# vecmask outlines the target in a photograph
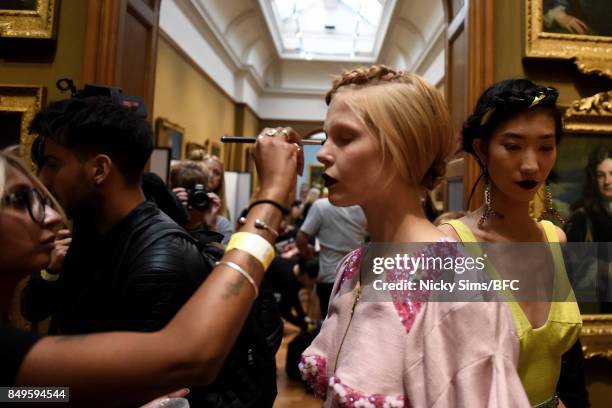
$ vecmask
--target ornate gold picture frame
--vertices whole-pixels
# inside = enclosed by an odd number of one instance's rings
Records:
[[[551,16],[551,10],[544,10],[544,0],[525,0],[525,27],[526,31],[525,40],[525,57],[572,59],[580,71],[586,74],[597,74],[612,77],[612,36],[596,35],[582,28],[574,29],[578,32],[583,32],[587,34],[579,34],[571,33],[562,27],[557,30],[553,28],[546,29],[545,24],[555,28],[555,22]],[[589,27],[576,17],[579,27]],[[612,14],[612,2],[610,2],[610,11]],[[561,10],[558,5],[556,10]]]
[[[567,108],[564,114],[564,129],[568,136],[573,136],[575,141],[585,138],[593,138],[608,145],[612,144],[612,91],[599,93],[593,96],[575,101]],[[582,314],[583,324],[581,335],[581,339],[584,354],[586,358],[603,357],[612,361],[612,314]],[[572,155],[580,154],[580,149],[575,142],[572,146]]]
[[[156,143],[156,147],[165,147],[171,149],[171,160],[181,160],[183,152],[183,145],[185,137],[185,128],[164,118],[159,117],[155,123]]]
[[[34,140],[35,136],[28,133],[28,127],[34,117],[44,106],[46,94],[46,90],[43,86],[11,85],[0,85],[0,119],[7,120],[15,120],[19,121],[19,142],[21,146],[21,154],[26,163],[31,163],[31,147]],[[3,137],[10,137],[10,135],[3,135]]]
[[[564,127],[567,131],[576,132],[582,132],[612,135],[612,91],[597,93],[596,95],[579,100],[573,102],[571,106],[566,111],[564,117]]]
[[[54,27],[56,23],[56,9],[59,5],[59,0],[12,0],[8,2],[0,1],[0,38],[19,38],[52,39],[55,32]]]
[[[591,315],[582,315],[583,325],[581,335],[581,341],[585,358],[602,357],[612,361],[612,315],[608,314],[595,314]]]

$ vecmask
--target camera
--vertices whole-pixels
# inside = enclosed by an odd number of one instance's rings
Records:
[[[96,96],[102,96],[110,98],[116,103],[132,110],[137,115],[142,118],[147,118],[147,110],[142,97],[136,97],[123,95],[121,88],[102,85],[90,84],[86,84],[82,90],[77,90],[73,80],[67,78],[63,78],[56,81],[56,86],[61,92],[65,92],[69,91],[72,99],[81,99]],[[37,136],[33,142],[31,149],[31,154],[32,160],[40,169],[44,164],[44,145],[45,141],[43,136]]]
[[[196,184],[194,188],[187,190],[188,196],[188,205],[194,208],[199,210],[203,210],[207,208],[209,204],[209,200],[208,193],[205,188],[202,184]]]

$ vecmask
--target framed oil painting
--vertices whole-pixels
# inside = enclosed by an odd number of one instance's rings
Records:
[[[581,202],[587,181],[587,165],[591,154],[612,151],[612,91],[599,94],[573,102],[566,110],[564,116],[564,135],[559,145],[555,170],[557,178],[552,187],[555,204],[566,220],[571,213],[577,211],[577,204]],[[612,360],[612,324],[611,303],[606,301],[594,302],[580,302],[583,323],[581,338],[585,358],[602,357]],[[610,243],[599,244],[596,260],[597,281],[601,288],[612,287],[612,265],[609,260]],[[609,255],[601,257],[600,249],[605,249]],[[588,232],[584,242],[592,242],[588,237]],[[590,226],[594,231],[597,225]],[[596,182],[599,186],[599,177]],[[600,157],[598,154],[592,157]]]
[[[37,112],[40,111],[45,102],[46,90],[43,86],[15,85],[0,85],[0,150],[15,144],[20,144],[20,153],[25,162],[31,164],[31,148],[36,135],[29,134],[28,127]]]
[[[156,121],[156,146],[170,148],[171,150],[171,160],[181,160],[182,156],[182,149],[185,132],[185,129],[181,126],[170,121],[164,118],[158,118]]]
[[[596,148],[612,149],[612,91],[602,93],[576,101],[566,109],[564,116],[564,134],[559,145],[555,171],[557,178],[553,184],[552,189],[556,206],[565,218],[571,213],[570,207],[581,199],[586,174],[585,170],[589,156]]]
[[[310,164],[308,167],[308,182],[312,188],[317,188],[322,190],[325,184],[322,176],[324,172],[324,166],[319,164]]]
[[[59,0],[2,0],[0,3],[0,38],[24,39],[52,39],[56,33],[57,15],[57,10],[59,7]]]
[[[612,1],[606,0],[525,0],[525,57],[568,59],[574,60],[580,71],[589,74],[598,74],[612,77]]]

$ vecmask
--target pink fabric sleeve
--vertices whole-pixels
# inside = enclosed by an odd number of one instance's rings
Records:
[[[471,302],[453,303],[431,302],[426,304],[412,328],[407,347],[415,352],[406,354],[406,393],[415,407],[488,407],[492,408],[531,407],[517,373],[517,366],[519,350],[519,340],[509,308],[502,302]]]

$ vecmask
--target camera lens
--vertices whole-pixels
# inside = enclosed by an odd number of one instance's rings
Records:
[[[201,210],[206,208],[209,204],[209,200],[208,195],[203,185],[200,184],[196,184],[195,188],[189,191],[188,196],[188,204],[193,208]]]

